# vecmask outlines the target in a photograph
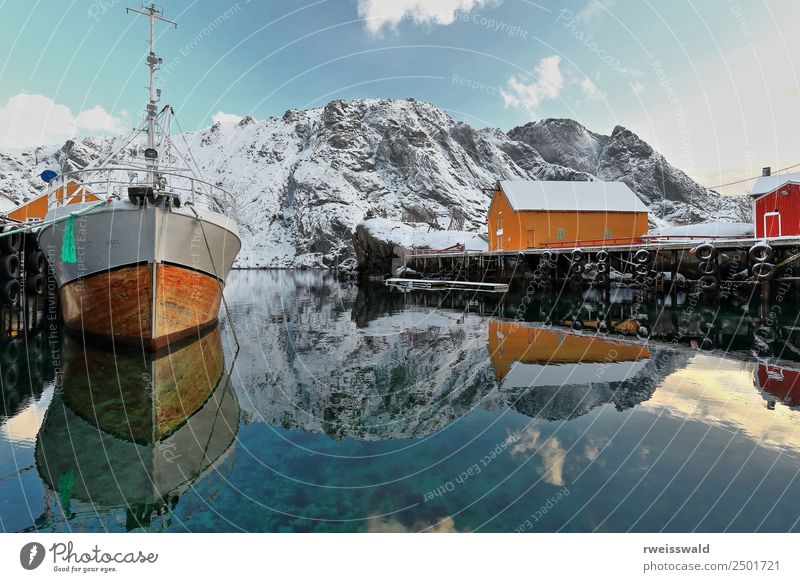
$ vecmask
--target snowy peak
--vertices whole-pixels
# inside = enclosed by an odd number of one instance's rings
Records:
[[[545,119],[512,129],[508,135],[529,145],[538,151],[548,163],[572,167],[591,174],[602,180],[624,182],[652,209],[654,222],[663,224],[676,223],[686,224],[707,220],[750,220],[750,207],[744,197],[724,197],[697,184],[682,171],[672,165],[659,153],[632,131],[618,124],[609,136],[596,134],[572,119]]]
[[[367,216],[401,223],[427,223],[446,228],[456,220],[458,230],[485,232],[490,193],[484,190],[505,179],[550,180],[620,180],[627,183],[654,212],[659,225],[707,220],[718,206],[717,198],[672,166],[629,130],[617,126],[609,137],[594,133],[571,119],[547,119],[512,130],[508,135],[495,128],[478,129],[453,119],[435,106],[412,99],[394,100],[363,99],[352,101],[336,100],[319,109],[286,111],[281,117],[222,122],[194,133],[172,136],[179,150],[187,142],[204,177],[234,193],[243,245],[237,265],[244,267],[328,267],[355,264],[353,238],[356,227]],[[0,150],[0,193],[19,203],[45,188],[38,175],[47,168],[63,172],[86,167],[105,157],[122,139],[90,137],[26,150]],[[721,218],[738,219],[737,209],[722,205]],[[119,156],[120,160],[136,156],[141,146],[133,144]],[[170,161],[179,162],[175,151]]]
[[[583,172],[594,174],[597,169],[598,159],[608,140],[608,136],[603,136],[592,132],[576,121],[569,119],[545,119],[512,129],[508,134],[511,138],[531,145],[547,162],[567,166]]]

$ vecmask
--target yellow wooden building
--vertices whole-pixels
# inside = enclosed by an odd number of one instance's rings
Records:
[[[628,244],[635,243],[648,229],[648,209],[624,183],[595,181],[590,182],[560,181],[500,181],[490,206],[488,219],[489,251],[502,251],[549,247],[572,247],[584,245]]]
[[[50,196],[50,191],[45,191],[32,199],[21,204],[2,215],[8,218],[16,221],[25,222],[32,220],[43,220],[49,208]],[[75,181],[69,180],[65,186],[54,189],[52,193],[54,197],[58,202],[63,203],[66,199],[66,204],[72,204],[89,201],[99,201],[99,198],[95,195],[87,188]]]

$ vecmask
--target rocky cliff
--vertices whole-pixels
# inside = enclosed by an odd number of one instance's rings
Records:
[[[477,129],[455,120],[434,106],[410,99],[335,101],[320,109],[287,111],[283,116],[258,121],[248,116],[238,123],[217,124],[198,132],[173,137],[177,145],[188,143],[205,178],[230,190],[235,196],[243,246],[238,262],[239,267],[353,267],[356,263],[353,238],[357,225],[369,216],[397,222],[427,222],[446,228],[455,220],[461,230],[483,232],[491,194],[485,191],[501,179],[580,180],[625,180],[654,211],[657,223],[694,221],[711,218],[718,198],[689,179],[628,130],[616,128],[611,136],[596,135],[571,120],[547,120],[511,130],[509,136],[495,128]],[[28,150],[0,150],[0,192],[14,202],[25,200],[45,188],[38,176],[45,168],[62,172],[85,167],[102,158],[118,143],[118,139],[92,137]],[[718,215],[730,220],[740,217],[739,206],[724,204]],[[122,156],[138,155],[140,147],[132,146]]]
[[[512,129],[508,136],[534,148],[546,162],[569,167],[592,175],[603,181],[623,181],[650,207],[654,224],[690,224],[703,221],[750,221],[750,202],[743,197],[726,197],[697,184],[682,171],[669,163],[664,157],[631,131],[617,125],[609,136],[594,133],[572,119],[545,119]]]

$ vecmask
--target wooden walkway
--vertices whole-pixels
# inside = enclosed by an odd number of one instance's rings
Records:
[[[710,243],[720,250],[747,250],[756,243],[764,240],[751,237],[702,237],[667,236],[663,237],[647,237],[640,241],[626,244],[604,244],[600,241],[565,241],[562,246],[552,246],[519,250],[480,251],[460,250],[456,251],[445,249],[439,251],[427,249],[407,249],[404,255],[405,259],[427,259],[461,257],[465,256],[493,258],[500,257],[539,256],[546,252],[568,253],[577,248],[585,252],[597,252],[601,250],[614,253],[633,252],[642,248],[654,251],[689,251],[703,243]],[[797,247],[800,253],[800,237],[769,238],[768,244],[774,248]]]
[[[504,283],[495,283],[447,280],[424,279],[390,278],[385,281],[386,285],[409,290],[465,290],[498,293],[506,293],[509,289],[509,285]]]

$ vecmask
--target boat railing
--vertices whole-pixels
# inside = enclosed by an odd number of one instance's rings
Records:
[[[220,186],[199,178],[185,169],[167,167],[154,170],[143,165],[122,165],[118,166],[108,166],[64,172],[48,183],[48,208],[103,199],[122,199],[127,193],[128,188],[138,186],[153,186],[155,194],[178,194],[182,203],[189,203],[196,206],[203,206],[227,215],[232,215],[235,211],[235,200],[232,194]]]

